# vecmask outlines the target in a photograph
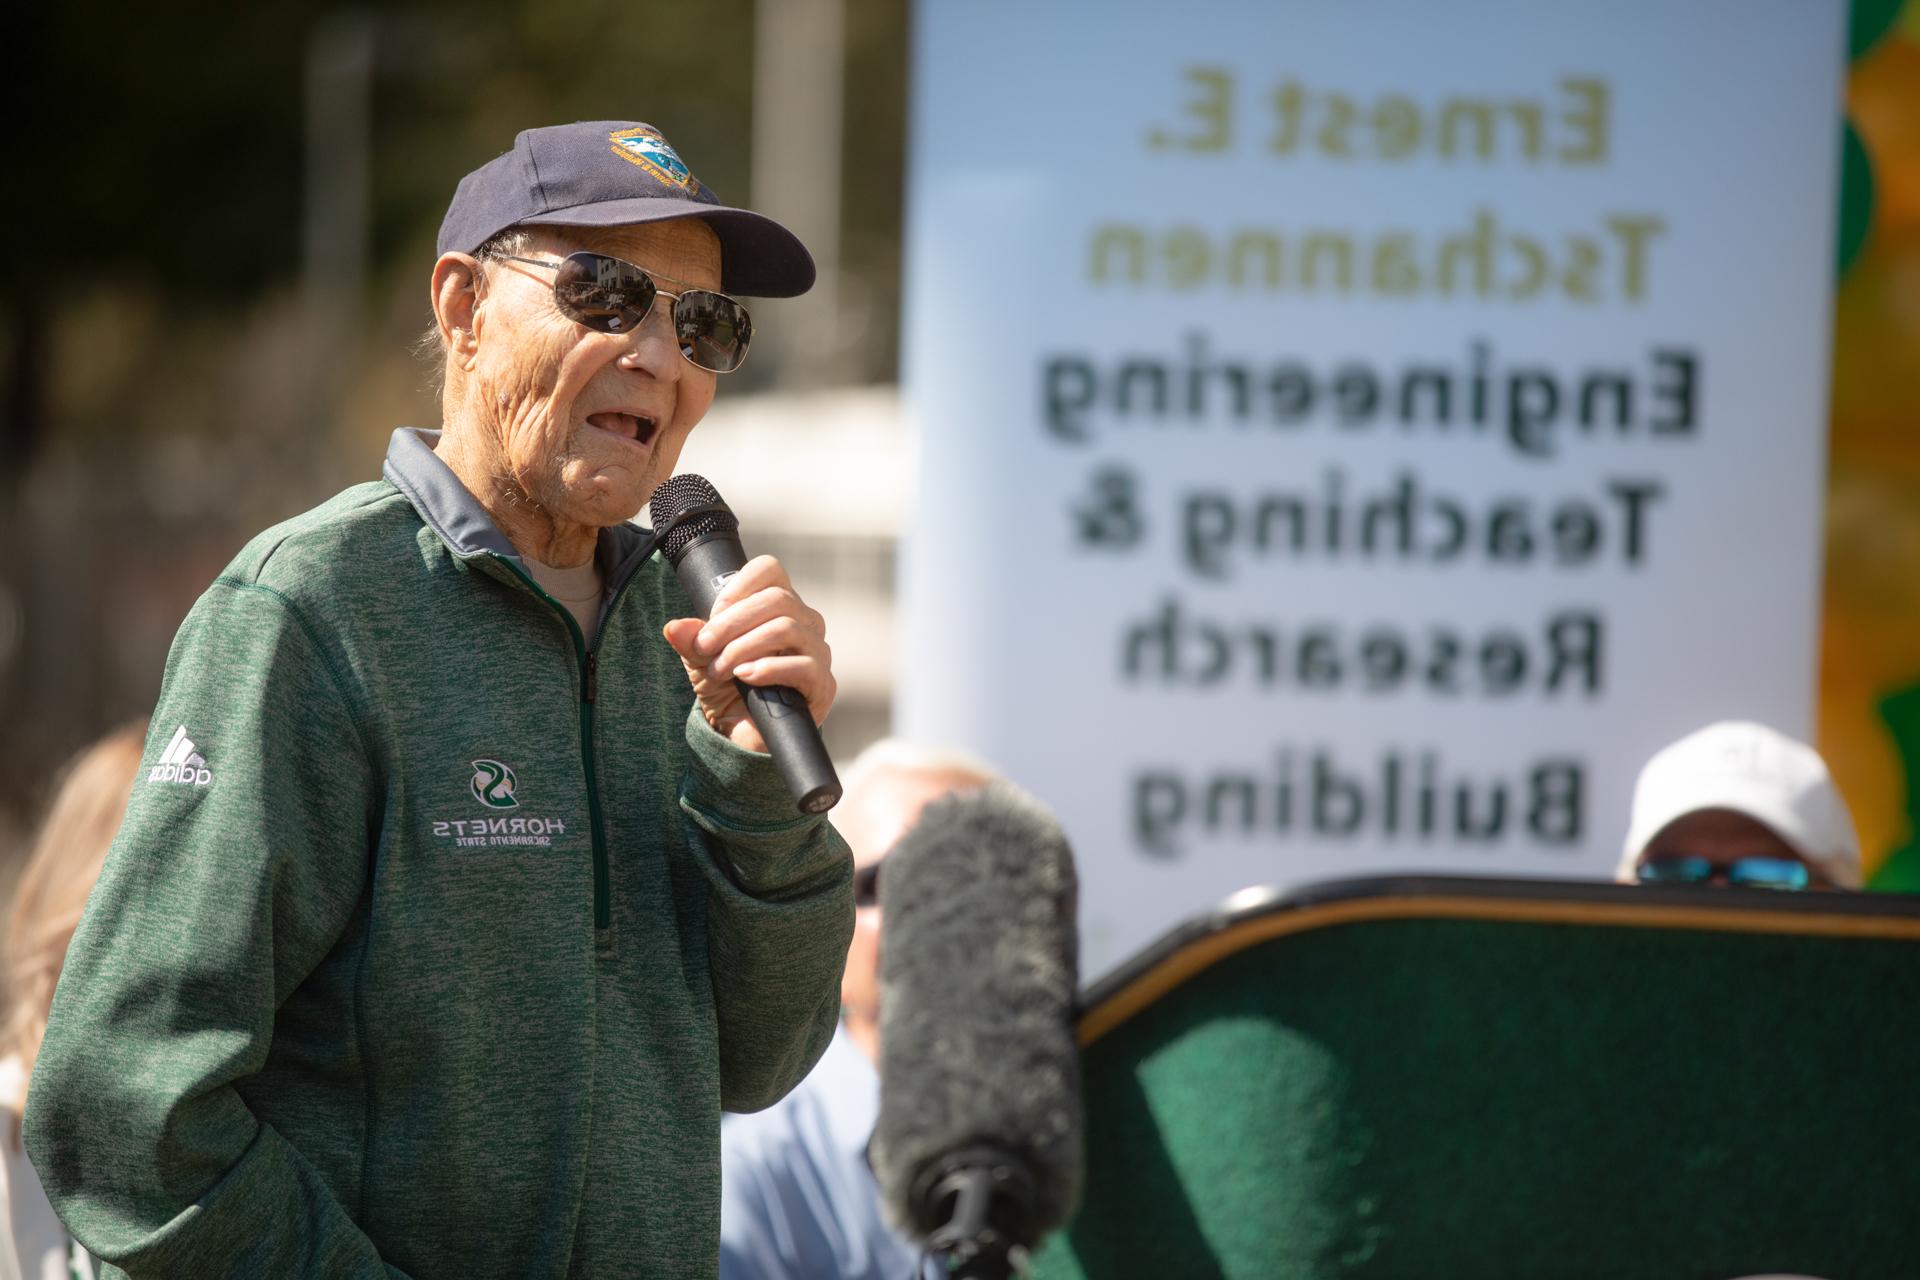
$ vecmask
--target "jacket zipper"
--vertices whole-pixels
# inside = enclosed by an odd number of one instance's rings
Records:
[[[597,696],[597,649],[589,647],[577,622],[566,607],[550,595],[526,572],[503,557],[499,558],[558,614],[570,632],[581,674],[580,733],[589,814],[593,877],[593,921],[596,947],[603,950],[611,947],[610,869],[596,775],[594,748],[594,709]],[[631,579],[631,573],[614,587],[601,607],[600,619],[602,626]]]
[[[593,719],[596,693],[597,652],[586,645],[570,615],[567,622],[573,626],[582,667],[582,679],[580,708],[582,751],[587,789],[593,864],[594,929],[596,946],[606,948],[611,946],[610,869],[604,834],[602,812],[598,794],[594,749]]]

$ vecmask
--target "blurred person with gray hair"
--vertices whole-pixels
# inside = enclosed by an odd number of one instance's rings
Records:
[[[0,1024],[0,1099],[7,1111],[4,1159],[0,1159],[0,1200],[7,1208],[0,1225],[0,1278],[7,1280],[92,1280],[95,1264],[59,1221],[21,1145],[21,1118],[67,949],[124,815],[140,763],[148,723],[142,719],[119,728],[81,750],[61,771],[59,782],[12,894],[5,941],[6,999],[4,1024]]]
[[[816,1276],[849,1280],[900,1280],[913,1275],[919,1248],[887,1224],[866,1149],[879,1113],[880,886],[886,855],[914,825],[929,802],[953,793],[980,789],[1000,776],[970,753],[888,739],[868,747],[846,771],[844,798],[833,819],[855,856],[856,925],[841,984],[841,1018],[837,1033],[817,1067],[786,1099],[758,1115],[726,1117],[722,1131],[722,1209],[721,1280],[805,1280]]]
[[[833,1035],[838,981],[853,923],[851,857],[824,817],[798,813],[742,703],[738,682],[794,688],[818,723],[835,697],[824,625],[771,557],[749,561],[701,619],[635,517],[664,478],[753,335],[737,293],[789,296],[809,288],[815,268],[797,238],[767,217],[722,205],[653,126],[607,121],[530,130],[459,184],[442,225],[429,289],[444,380],[440,431],[396,430],[382,476],[255,538],[197,603],[175,639],[129,814],[67,957],[25,1116],[26,1146],[61,1217],[113,1274],[178,1278],[713,1276],[719,1242],[719,1113],[768,1107],[804,1076]]]
[[[1820,755],[1811,747],[1760,723],[1724,720],[1688,734],[1652,756],[1639,774],[1616,880],[1627,883],[1727,885],[1779,889],[1859,889],[1862,885],[1860,846],[1851,814]]]

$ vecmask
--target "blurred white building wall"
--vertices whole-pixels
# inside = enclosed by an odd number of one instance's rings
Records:
[[[896,544],[913,481],[911,444],[896,386],[873,386],[720,398],[689,439],[678,469],[709,478],[739,517],[746,551],[779,555],[802,597],[826,617],[839,693],[826,729],[829,746],[841,761],[889,730],[896,663],[894,637]]]

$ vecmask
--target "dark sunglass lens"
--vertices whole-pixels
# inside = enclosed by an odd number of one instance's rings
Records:
[[[878,904],[878,885],[880,864],[876,861],[856,870],[853,880],[853,893],[856,906],[866,907]]]
[[[654,299],[656,288],[651,278],[634,266],[603,255],[577,252],[564,260],[557,269],[554,289],[557,306],[568,318],[602,333],[628,333],[641,325]]]
[[[1706,858],[1688,856],[1657,856],[1643,861],[1638,868],[1638,877],[1641,883],[1701,883],[1711,878],[1713,868]]]
[[[1805,889],[1810,882],[1810,874],[1806,865],[1791,859],[1756,857],[1736,860],[1729,869],[1728,878],[1730,884],[1739,886],[1794,890]]]
[[[674,308],[675,326],[683,355],[697,366],[716,372],[727,372],[738,368],[744,360],[753,329],[746,309],[735,300],[722,294],[703,290],[690,290],[681,295]]]

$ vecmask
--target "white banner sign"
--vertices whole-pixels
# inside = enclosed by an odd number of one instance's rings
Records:
[[[1244,886],[1403,870],[1605,878],[1618,855],[1634,773],[1653,749],[1712,718],[1752,717],[1804,738],[1812,732],[1845,5],[1804,0],[1417,3],[924,0],[916,7],[905,377],[922,460],[902,573],[899,729],[910,737],[973,746],[1060,811],[1081,859],[1087,971],[1105,969],[1181,918]]]

